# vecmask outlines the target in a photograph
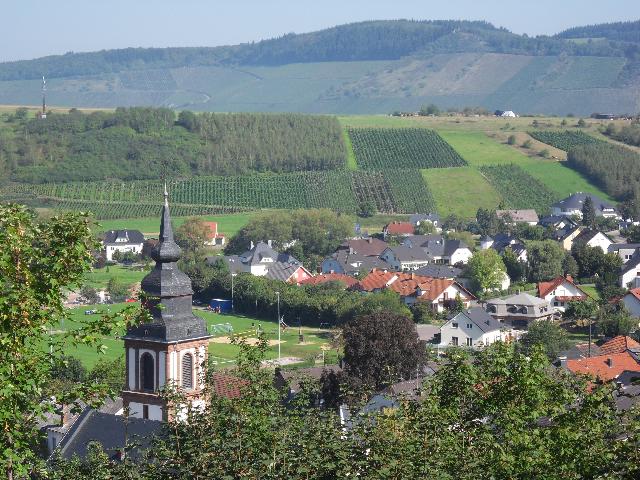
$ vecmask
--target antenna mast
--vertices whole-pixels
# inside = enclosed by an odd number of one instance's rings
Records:
[[[41,118],[46,118],[46,100],[45,96],[46,92],[46,81],[44,75],[42,78],[42,111],[40,117]]]

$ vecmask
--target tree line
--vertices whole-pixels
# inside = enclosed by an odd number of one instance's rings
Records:
[[[122,180],[168,178],[196,175],[233,175],[256,172],[284,172],[343,168],[346,152],[339,123],[335,117],[294,114],[208,114],[196,115],[191,112],[181,112],[176,120],[174,112],[167,108],[119,108],[114,112],[93,112],[88,115],[74,109],[68,114],[49,114],[46,120],[30,119],[20,113],[4,117],[8,127],[0,132],[0,174],[4,168],[15,182],[40,183],[118,179]]]

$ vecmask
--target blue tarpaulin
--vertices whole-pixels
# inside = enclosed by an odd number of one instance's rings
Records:
[[[231,306],[231,300],[225,299],[212,299],[209,304],[212,310],[216,311],[220,313],[230,313],[232,309]]]

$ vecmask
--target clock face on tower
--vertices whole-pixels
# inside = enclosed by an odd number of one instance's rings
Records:
[[[192,309],[192,291],[190,278],[179,269],[177,263],[181,255],[181,248],[175,243],[169,210],[168,196],[165,184],[164,203],[162,211],[159,242],[151,253],[156,263],[154,268],[142,281],[141,286],[145,298],[144,305],[151,315],[151,320],[146,323],[130,327],[124,337],[127,375],[125,388],[122,392],[123,403],[131,416],[159,420],[165,420],[173,416],[178,406],[168,404],[162,394],[162,390],[170,386],[179,389],[193,405],[202,404],[204,369],[210,337],[204,320],[194,315]]]

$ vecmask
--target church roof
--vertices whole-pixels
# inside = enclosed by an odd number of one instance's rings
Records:
[[[156,263],[155,268],[141,281],[141,289],[146,297],[145,301],[153,318],[151,322],[131,327],[127,331],[125,338],[152,341],[164,343],[202,338],[208,336],[207,329],[204,320],[194,315],[192,311],[192,296],[191,279],[178,268],[177,262],[181,256],[181,248],[175,243],[169,210],[168,195],[165,187],[159,241],[153,250],[151,254]]]

